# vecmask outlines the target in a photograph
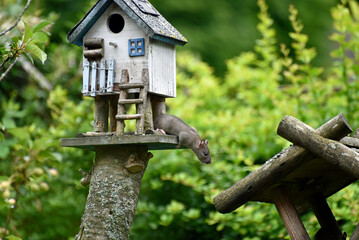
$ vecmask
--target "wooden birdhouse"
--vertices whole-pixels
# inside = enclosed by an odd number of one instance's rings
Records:
[[[110,131],[115,131],[119,134],[123,134],[124,120],[133,119],[139,120],[135,132],[141,134],[145,131],[143,124],[146,120],[152,122],[152,119],[146,119],[145,109],[151,105],[151,99],[157,95],[161,98],[176,97],[176,63],[175,46],[187,44],[187,40],[146,0],[99,0],[80,22],[71,30],[68,36],[69,42],[83,47],[83,80],[82,95],[95,98],[95,132],[107,132],[108,126],[107,119],[110,115]],[[127,104],[135,104],[137,108],[137,114],[126,115]]]

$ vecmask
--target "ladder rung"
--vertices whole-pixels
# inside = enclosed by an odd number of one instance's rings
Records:
[[[116,115],[116,120],[128,120],[135,119],[139,119],[143,117],[143,114],[134,114],[130,115]]]
[[[119,100],[118,103],[119,104],[139,104],[143,103],[143,99],[121,99],[123,100]]]
[[[120,90],[125,89],[140,88],[144,88],[144,85],[141,83],[128,83],[126,84],[119,84],[118,87]]]

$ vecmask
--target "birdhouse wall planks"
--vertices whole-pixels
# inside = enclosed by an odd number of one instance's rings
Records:
[[[122,71],[127,70],[129,78],[129,83],[141,83],[142,69],[148,69],[148,92],[165,97],[176,97],[176,61],[175,46],[187,44],[187,40],[164,18],[158,12],[147,0],[99,0],[95,5],[87,14],[70,32],[68,36],[69,43],[70,42],[83,47],[84,54],[83,67],[83,84],[82,93],[86,96],[90,96],[118,94]],[[139,92],[139,89],[133,89],[129,92]]]

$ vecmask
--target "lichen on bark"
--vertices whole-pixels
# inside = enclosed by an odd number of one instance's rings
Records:
[[[128,239],[131,225],[135,214],[142,178],[147,165],[149,155],[146,147],[138,146],[134,147],[130,146],[107,146],[96,149],[96,158],[92,173],[90,187],[85,211],[83,215],[80,230],[75,239],[77,240],[106,239],[124,240]],[[136,173],[132,173],[127,170],[125,166],[126,162],[135,152],[138,157],[137,161],[143,161],[145,168],[144,170]]]

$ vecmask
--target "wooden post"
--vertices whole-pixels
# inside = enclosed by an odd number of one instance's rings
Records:
[[[310,240],[309,236],[296,210],[290,197],[285,190],[286,189],[282,189],[278,190],[277,195],[274,201],[277,209],[292,240]]]
[[[297,146],[291,146],[273,157],[266,162],[263,167],[253,172],[240,181],[216,196],[214,199],[214,203],[217,210],[222,213],[229,213],[250,200],[253,195],[262,189],[264,189],[276,182],[284,176],[295,169],[299,166],[312,158],[312,154],[301,147]],[[317,133],[324,137],[334,139],[340,139],[348,134],[352,131],[343,114],[339,114],[316,130]],[[257,173],[261,170],[260,174]]]
[[[157,116],[161,115],[162,114],[166,114],[166,108],[165,101],[165,97],[163,97],[156,95],[151,95],[151,100],[153,115],[153,120],[155,120]]]
[[[311,128],[305,124],[291,116],[285,116],[278,126],[277,133],[281,136],[297,145],[301,146],[313,153],[315,155],[323,159],[324,159],[356,178],[359,179],[359,154],[341,143],[321,137]]]
[[[358,224],[355,229],[350,239],[351,240],[359,240],[359,224]]]
[[[115,116],[116,118],[117,113],[118,103],[119,95],[117,94],[115,95],[110,95],[109,98],[109,102],[110,108],[109,113],[110,117],[110,131],[112,132],[116,132],[116,128],[117,122]]]
[[[108,115],[109,111],[108,98],[107,96],[96,96],[95,99],[95,103],[94,130],[96,132],[107,132],[108,130]]]
[[[325,198],[322,194],[317,194],[312,196],[312,198],[308,200],[311,207],[322,229],[330,229],[330,234],[334,236],[338,236],[339,239],[345,239],[339,225],[336,220]]]
[[[127,145],[125,146],[110,146],[98,147],[96,150],[96,157],[94,166],[92,172],[88,198],[85,211],[83,215],[79,233],[75,239],[78,240],[93,240],[97,239],[128,240],[131,225],[133,221],[137,204],[142,178],[149,159],[153,155],[147,152],[147,147],[142,147],[138,146],[134,147]]]

